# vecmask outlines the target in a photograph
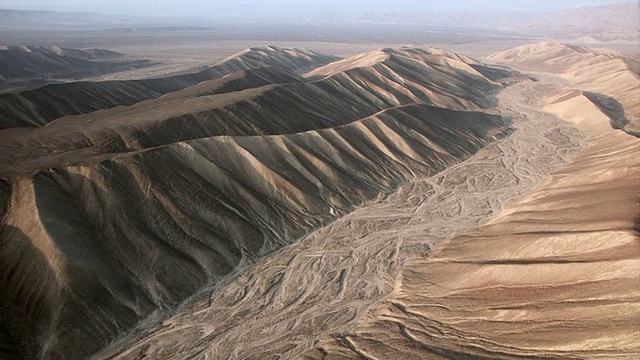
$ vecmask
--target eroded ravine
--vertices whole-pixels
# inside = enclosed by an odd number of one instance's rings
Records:
[[[541,184],[552,171],[567,163],[579,152],[584,139],[580,132],[571,125],[537,109],[538,99],[547,92],[562,85],[559,80],[545,76],[538,82],[523,82],[510,86],[499,95],[501,114],[512,117],[517,131],[502,141],[480,151],[470,159],[431,178],[418,180],[403,186],[394,194],[360,209],[311,234],[299,242],[280,250],[231,276],[217,288],[200,293],[179,309],[176,314],[153,328],[141,330],[101,353],[100,357],[127,358],[216,358],[271,359],[296,357],[323,339],[340,338],[342,333],[348,332],[371,307],[394,290],[397,276],[403,261],[427,255],[434,244],[475,227],[500,211],[507,202]]]

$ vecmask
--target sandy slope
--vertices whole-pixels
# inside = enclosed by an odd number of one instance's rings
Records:
[[[588,136],[584,151],[567,167],[553,174],[546,185],[510,206],[488,224],[463,236],[446,241],[428,258],[410,260],[400,272],[396,292],[377,307],[353,332],[324,344],[306,355],[310,358],[337,358],[339,353],[349,358],[385,358],[391,355],[401,358],[458,358],[466,356],[481,358],[514,358],[524,356],[539,358],[637,358],[640,354],[640,242],[632,227],[639,210],[637,196],[640,183],[640,140],[610,127],[607,122],[595,117],[590,123],[582,122],[578,125]]]
[[[640,243],[637,231],[638,193],[640,186],[640,139],[612,127],[618,124],[618,117],[596,101],[591,94],[576,90],[559,90],[540,94],[539,106],[571,122],[586,135],[584,150],[566,167],[554,173],[545,185],[512,204],[486,225],[442,243],[430,257],[409,260],[399,272],[394,293],[372,310],[354,330],[325,341],[305,354],[304,358],[452,358],[615,358],[634,359],[640,356]],[[549,59],[557,59],[556,55],[537,52]],[[547,60],[536,64],[546,71]],[[526,55],[513,61],[532,61]],[[623,84],[635,88],[634,80]],[[632,114],[637,108],[622,108]],[[522,48],[509,53],[522,53]]]
[[[617,126],[624,128],[628,131],[640,133],[640,54],[627,54],[605,49],[594,49],[558,43],[540,43],[525,45],[509,50],[492,54],[487,59],[532,70],[543,71],[560,75],[569,81],[569,87],[592,93],[591,100],[606,108],[605,112],[616,117]]]

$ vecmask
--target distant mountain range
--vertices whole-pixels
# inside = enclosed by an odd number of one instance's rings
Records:
[[[404,12],[364,15],[353,20],[359,23],[385,23],[414,25],[479,28],[512,31],[527,36],[545,37],[559,39],[581,40],[585,42],[600,42],[615,41],[638,42],[640,38],[639,24],[640,18],[639,3],[629,2],[610,5],[591,7],[583,7],[547,13],[517,12],[491,12],[483,13],[464,11]]]
[[[331,19],[330,24],[342,23],[353,24],[389,24],[423,26],[431,28],[448,27],[482,29],[506,32],[523,36],[588,43],[609,42],[619,42],[636,43],[640,42],[640,10],[637,2],[623,2],[618,4],[575,8],[545,13],[520,11],[489,12],[455,11],[405,12],[372,13],[354,17]],[[111,15],[83,12],[66,12],[11,10],[0,9],[0,28],[38,28],[92,26],[120,27],[125,26],[166,26],[179,27],[210,26],[235,23],[241,18],[229,19],[203,16],[199,17],[181,18],[117,15]],[[253,23],[259,22],[280,23],[284,21],[269,17],[267,20],[245,19]],[[305,18],[299,18],[295,20],[288,20],[284,22],[319,22]]]
[[[111,15],[88,12],[76,12],[33,10],[24,10],[0,9],[0,28],[49,28],[54,27],[59,28],[83,26],[101,26],[112,27],[136,25],[139,26],[150,26],[163,25],[167,26],[184,25],[204,25],[212,23],[210,19],[200,18],[178,19],[167,17],[145,16],[115,15]]]
[[[633,1],[610,5],[576,8],[544,13],[520,11],[490,12],[456,11],[405,12],[374,13],[331,21],[353,24],[389,24],[426,26],[430,28],[449,27],[483,29],[495,31],[506,31],[517,35],[560,40],[580,41],[584,43],[615,42],[636,43],[640,41],[640,13],[638,4]],[[195,26],[208,26],[235,22],[230,19],[201,17],[195,18],[142,17],[75,12],[6,10],[0,9],[0,27],[30,27],[101,26],[146,25]],[[263,20],[273,22],[282,22],[275,19]],[[306,22],[303,18],[294,21]]]
[[[40,11],[0,9],[0,23],[2,27],[25,26],[48,26],[52,25],[65,26],[65,25],[72,26],[82,25],[113,24],[122,22],[122,20],[114,16],[93,13],[81,12],[68,12]]]

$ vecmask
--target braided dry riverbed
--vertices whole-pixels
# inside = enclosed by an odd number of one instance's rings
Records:
[[[131,359],[145,357],[156,359],[196,358],[217,359],[275,359],[296,358],[322,340],[349,332],[376,302],[386,298],[397,286],[397,276],[405,261],[426,256],[437,243],[470,230],[500,212],[507,202],[542,184],[551,172],[568,163],[580,151],[585,139],[574,126],[540,110],[539,102],[547,93],[564,85],[560,80],[545,75],[537,82],[527,81],[510,86],[499,95],[500,105],[496,112],[512,118],[516,131],[505,139],[478,152],[475,156],[431,178],[416,180],[403,186],[394,194],[357,210],[297,242],[235,273],[215,289],[204,291],[189,300],[172,316],[148,329],[140,329],[103,352],[100,357]]]

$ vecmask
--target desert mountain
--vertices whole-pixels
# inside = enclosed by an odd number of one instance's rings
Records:
[[[610,5],[576,8],[553,12],[534,17],[527,23],[521,25],[518,30],[526,34],[537,36],[543,36],[554,39],[575,39],[580,40],[587,36],[598,41],[626,41],[632,43],[637,43],[640,36],[640,30],[637,26],[640,22],[640,7],[637,1]]]
[[[391,108],[415,104],[421,104],[457,110],[478,110],[493,105],[489,94],[501,88],[503,83],[519,80],[518,76],[502,70],[487,67],[471,59],[436,50],[400,49],[385,49],[336,62],[309,72],[304,79],[293,74],[289,75],[272,67],[234,73],[217,80],[206,81],[192,87],[133,105],[62,118],[36,129],[10,129],[6,140],[1,146],[4,150],[3,160],[13,171],[26,172],[59,165],[62,158],[68,163],[89,159],[99,155],[133,152],[166,145],[179,141],[215,136],[281,135],[341,126]],[[233,68],[240,57],[254,56],[257,49],[235,56],[220,64],[220,68]],[[48,103],[39,98],[40,110],[33,104],[25,108],[31,114],[41,114],[49,109],[45,107]],[[110,83],[91,83],[99,94],[112,88]],[[28,144],[45,143],[51,145],[34,147]],[[176,79],[167,77],[166,83],[172,85]],[[161,79],[153,79],[154,83],[165,86]],[[77,98],[76,103],[89,104]],[[78,107],[67,106],[74,111],[78,111]],[[132,98],[126,93],[127,102]],[[133,125],[129,119],[137,119]]]
[[[570,81],[570,73],[548,73],[547,64],[527,61],[538,81],[520,82],[501,90],[498,111],[511,117],[517,130],[502,141],[484,148],[466,161],[429,178],[415,179],[387,198],[349,214],[245,268],[216,288],[199,293],[171,316],[126,337],[99,353],[100,357],[117,359],[268,358],[306,359],[497,359],[634,358],[640,351],[640,317],[638,293],[640,254],[638,227],[640,176],[640,138],[615,127],[619,122],[609,109]],[[370,63],[366,55],[328,65],[313,72],[325,76]],[[537,58],[555,59],[558,52],[573,54],[562,47],[533,45],[509,53],[534,53]],[[584,73],[602,73],[601,61],[582,65]],[[568,69],[583,61],[580,56],[559,62]],[[630,101],[619,107],[630,114],[638,111]],[[609,85],[633,86],[630,78]],[[377,59],[386,57],[376,51]]]
[[[492,61],[500,62],[531,70],[543,71],[560,75],[568,81],[570,88],[562,90],[562,94],[555,94],[551,102],[555,103],[567,101],[577,96],[584,96],[584,100],[595,105],[608,115],[616,128],[622,128],[631,133],[640,134],[640,84],[638,80],[640,72],[640,56],[636,54],[627,54],[605,49],[595,49],[558,43],[540,43],[521,46],[511,50],[495,53],[488,57]]]
[[[640,280],[640,246],[638,230],[638,191],[640,187],[640,140],[636,132],[626,127],[627,133],[619,130],[621,115],[638,113],[638,103],[624,97],[626,89],[635,89],[640,82],[627,65],[632,56],[558,44],[534,44],[495,54],[490,58],[539,72],[538,76],[545,78],[548,72],[561,75],[568,83],[546,78],[546,89],[538,93],[537,106],[573,124],[585,137],[581,152],[565,167],[555,172],[545,184],[508,206],[487,224],[468,233],[445,241],[430,256],[408,261],[399,272],[395,294],[379,303],[353,331],[326,340],[299,357],[306,359],[351,358],[384,358],[390,353],[399,358],[634,358],[640,350],[638,284]],[[596,86],[622,97],[620,102],[600,95],[581,90]],[[554,80],[557,88],[548,94]],[[527,97],[536,94],[526,90]]]
[[[435,174],[463,160],[511,131],[507,118],[482,112],[496,104],[490,96],[511,82],[523,80],[520,75],[482,64],[465,57],[437,50],[409,49],[385,49],[321,67],[334,58],[307,51],[269,47],[250,49],[200,73],[131,82],[84,83],[56,85],[3,98],[5,109],[18,109],[11,120],[3,119],[4,127],[45,125],[2,130],[1,230],[0,263],[1,317],[5,344],[22,356],[40,358],[83,358],[98,351],[150,317],[160,317],[203,288],[214,288],[226,277],[372,200],[388,195],[404,182]],[[77,103],[64,104],[77,95]],[[310,69],[303,77],[295,73]]]
[[[504,213],[478,229],[442,243],[431,256],[406,262],[397,279],[398,285],[393,296],[380,303],[354,330],[337,337],[330,337],[299,357],[304,359],[359,358],[364,354],[371,358],[384,358],[391,354],[400,358],[607,358],[634,358],[640,349],[638,338],[640,334],[637,291],[640,280],[640,245],[634,220],[639,212],[637,196],[640,185],[640,140],[611,127],[608,117],[587,102],[564,110],[561,115],[567,119],[581,119],[575,124],[588,136],[583,150],[570,165],[552,175],[547,184],[506,208]]]
[[[130,60],[124,59],[123,55],[115,52],[103,49],[70,49],[51,46],[1,46],[0,51],[0,90],[11,88],[37,85],[57,80],[82,78],[87,76],[103,74],[148,66],[153,63],[149,60]]]
[[[269,66],[276,66],[288,71],[302,71],[332,61],[335,57],[302,50],[271,47],[250,49],[233,57],[226,59],[221,63],[204,69],[198,72],[178,75],[167,78],[101,82],[77,82],[49,85],[36,89],[9,93],[0,95],[0,128],[35,126],[43,125],[57,118],[68,115],[82,114],[97,110],[112,108],[122,105],[130,105],[143,100],[155,98],[208,80],[217,79],[235,72]]]

